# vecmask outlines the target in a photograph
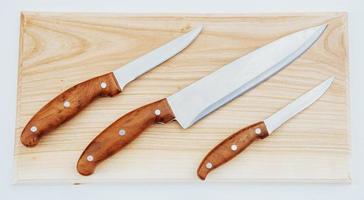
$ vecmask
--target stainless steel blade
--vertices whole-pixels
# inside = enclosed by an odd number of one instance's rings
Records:
[[[279,71],[298,57],[310,47],[320,36],[325,29],[327,25],[321,25],[290,34],[258,49],[240,58],[207,76],[167,98],[168,102],[172,109],[175,115],[177,120],[183,128],[187,128],[211,112],[243,93],[250,89]]]
[[[264,120],[268,133],[270,134],[272,133],[284,123],[291,118],[308,107],[317,100],[325,93],[332,83],[335,77],[331,77],[306,93],[277,112],[272,115],[268,118]]]
[[[179,37],[156,49],[138,58],[118,69],[113,72],[116,78],[121,89],[125,87],[125,85],[137,78],[139,76],[159,65],[174,56],[188,46],[198,36],[202,29],[202,26],[200,26],[195,28],[189,32]]]

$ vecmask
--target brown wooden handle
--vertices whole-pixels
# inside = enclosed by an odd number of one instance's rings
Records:
[[[113,96],[122,92],[112,72],[107,74],[90,79],[72,87],[56,97],[38,111],[32,118],[25,127],[21,135],[21,142],[26,146],[31,147],[37,144],[42,136],[56,128],[74,116],[78,113],[96,98],[102,96]]]
[[[198,169],[197,173],[200,179],[205,180],[205,179],[209,172],[232,159],[241,152],[247,147],[254,141],[259,138],[262,139],[268,136],[268,132],[264,123],[265,122],[259,122],[249,126],[245,128],[240,130],[227,138],[210,151],[205,157],[201,163]]]
[[[77,164],[77,169],[80,174],[84,175],[88,175],[92,174],[99,163],[117,152],[136,138],[149,126],[156,123],[167,123],[175,118],[173,113],[166,99],[163,99],[156,102],[146,105],[128,113],[113,123],[97,136],[87,147],[82,154]]]

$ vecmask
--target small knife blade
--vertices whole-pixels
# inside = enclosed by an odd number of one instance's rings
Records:
[[[201,163],[197,171],[198,177],[203,180],[205,179],[210,172],[225,163],[232,159],[245,149],[252,143],[256,140],[265,138],[271,134],[279,127],[284,123],[311,105],[321,97],[328,89],[332,83],[335,77],[331,77],[292,102],[286,106],[263,121],[254,124],[244,128],[235,133],[227,138],[212,149],[205,157]]]
[[[322,96],[330,86],[332,83],[335,77],[331,77],[322,83],[291,103],[289,104],[285,107],[272,115],[268,118],[264,120],[264,124],[265,124],[269,135],[272,133],[284,123],[291,118],[309,106]]]
[[[117,120],[98,135],[83,152],[78,162],[77,167],[78,172],[83,175],[89,175],[93,173],[97,165],[102,161],[112,155],[131,142],[137,137],[149,126],[156,123],[165,123],[174,119],[178,121],[183,128],[187,128],[208,114],[229,101],[258,84],[277,72],[297,58],[313,44],[320,36],[326,27],[326,25],[321,25],[290,34],[275,41],[229,64],[178,92],[169,97],[144,106],[128,113]]]
[[[127,84],[139,76],[154,68],[175,55],[192,43],[202,30],[202,25],[156,49],[112,72],[87,80],[72,87],[62,93],[53,99],[39,110],[31,119],[24,128],[21,137],[22,144],[28,147],[36,146],[42,136],[56,128],[76,115],[96,98],[103,96],[114,96],[120,93]]]

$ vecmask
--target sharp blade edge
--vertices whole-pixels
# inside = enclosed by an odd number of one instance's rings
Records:
[[[169,97],[167,99],[175,115],[177,120],[183,128],[187,128],[211,112],[238,96],[247,91],[274,74],[292,62],[309,48],[320,36],[325,29],[327,25],[321,25],[290,34],[258,49],[238,59],[207,76]]]
[[[307,92],[297,99],[286,106],[282,109],[272,115],[268,118],[264,120],[267,129],[269,134],[273,133],[273,132],[288,120],[303,110],[308,107],[321,97],[328,89],[332,83],[335,77],[331,77],[323,82],[319,85]]]
[[[184,49],[190,44],[194,41],[194,39],[198,36],[202,29],[202,26],[200,26],[195,28],[189,32],[179,37],[156,49],[146,54],[119,68],[113,72],[116,78],[121,89],[125,87],[125,85],[132,81],[138,77],[169,59]]]

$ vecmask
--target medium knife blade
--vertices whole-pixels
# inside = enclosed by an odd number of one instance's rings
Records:
[[[122,89],[127,84],[143,74],[148,71],[152,69],[174,56],[181,51],[191,44],[194,39],[198,36],[202,29],[202,26],[199,26],[187,33],[150,52],[141,57],[138,58],[116,70],[113,72],[119,85]]]
[[[232,159],[245,149],[257,139],[263,139],[270,135],[270,134],[288,120],[308,107],[321,97],[328,89],[332,83],[335,77],[331,77],[319,85],[307,92],[303,95],[294,101],[265,120],[256,123],[246,127],[238,131],[224,140],[212,149],[205,157],[198,168],[197,173],[200,179],[204,180],[210,172],[225,163]]]
[[[290,34],[272,42],[238,59],[196,82],[167,98],[169,104],[177,120],[183,128],[187,128],[211,112],[262,82],[282,69],[296,59],[310,47],[321,36],[327,25],[321,25]]]

